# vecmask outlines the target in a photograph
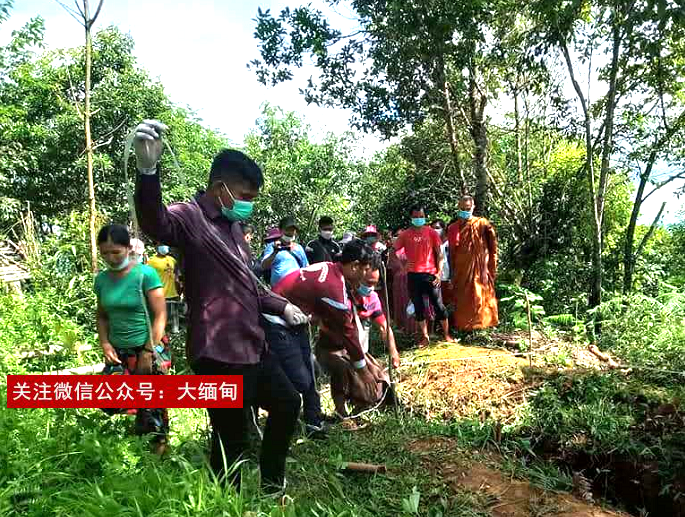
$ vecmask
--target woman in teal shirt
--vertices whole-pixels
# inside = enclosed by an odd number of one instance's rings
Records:
[[[118,365],[129,373],[142,375],[162,373],[157,365],[153,348],[160,343],[164,335],[166,320],[166,303],[162,283],[157,273],[152,267],[130,260],[131,242],[129,232],[124,225],[111,224],[102,228],[98,235],[97,242],[100,253],[109,268],[96,276],[94,288],[98,299],[97,316],[98,337],[108,365]],[[136,433],[141,434],[153,433],[155,437],[153,441],[155,452],[162,454],[166,449],[168,430],[168,414],[166,409],[137,409],[136,414]]]

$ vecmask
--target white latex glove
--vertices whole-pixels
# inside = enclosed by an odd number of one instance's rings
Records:
[[[285,308],[283,313],[283,317],[286,322],[289,326],[296,326],[308,323],[310,318],[298,307],[290,303],[288,303]]]
[[[154,174],[156,171],[156,166],[161,156],[163,150],[162,137],[163,133],[167,130],[167,126],[156,120],[145,120],[137,126],[133,142],[136,160],[137,169],[144,174]]]

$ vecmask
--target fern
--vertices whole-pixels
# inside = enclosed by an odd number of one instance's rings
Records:
[[[575,327],[578,323],[582,323],[572,314],[560,314],[549,316],[544,318],[544,322],[551,325],[562,327]]]

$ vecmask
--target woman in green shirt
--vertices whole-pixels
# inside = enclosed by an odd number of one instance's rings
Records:
[[[97,316],[97,326],[99,339],[107,365],[118,365],[128,373],[141,375],[163,373],[156,362],[154,347],[161,343],[166,326],[166,307],[163,285],[157,273],[152,267],[130,260],[131,248],[131,239],[127,228],[122,225],[112,224],[101,228],[97,240],[100,253],[109,268],[96,276],[94,288],[98,299]],[[168,414],[166,409],[137,409],[135,430],[139,434],[153,433],[155,437],[153,441],[155,452],[162,454],[166,449],[168,429]]]

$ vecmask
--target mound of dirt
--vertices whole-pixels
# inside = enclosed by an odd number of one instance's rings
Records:
[[[429,439],[417,440],[409,443],[407,448],[411,453],[420,456],[427,470],[441,478],[446,485],[456,492],[465,490],[475,493],[481,497],[493,517],[540,517],[544,516],[567,517],[622,517],[627,514],[610,511],[588,503],[570,494],[546,491],[527,482],[512,479],[496,468],[497,458],[495,454],[484,454],[480,460],[475,462],[460,452],[456,441],[448,438],[434,437]]]
[[[522,371],[528,364],[527,358],[514,355],[510,351],[455,344],[448,344],[420,351],[409,362],[405,362],[400,371],[399,388],[401,397],[413,410],[423,414],[428,418],[437,416],[445,418],[472,416],[503,418],[510,415],[528,391],[537,385],[536,381],[526,379]]]

